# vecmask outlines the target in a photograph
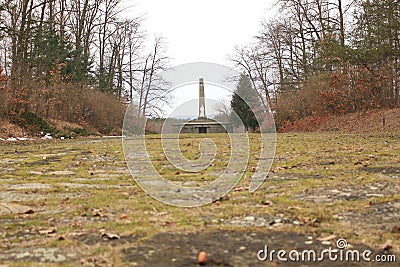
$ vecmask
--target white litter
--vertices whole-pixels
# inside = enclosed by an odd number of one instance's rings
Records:
[[[47,133],[46,135],[41,138],[43,139],[53,139],[53,138],[50,133]]]
[[[17,140],[22,141],[33,140],[35,139],[23,137],[17,137]]]

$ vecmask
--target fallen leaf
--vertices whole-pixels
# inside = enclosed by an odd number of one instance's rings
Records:
[[[237,187],[233,189],[233,192],[247,191],[249,188],[250,187]]]
[[[262,205],[268,206],[273,204],[272,203],[272,202],[268,200],[264,200],[266,201],[262,201]]]
[[[336,238],[336,235],[329,235],[329,236],[317,238],[317,240],[322,242],[325,241],[330,241]]]
[[[380,248],[382,250],[386,250],[384,251],[389,250],[393,247],[392,244],[392,240],[387,240]]]
[[[56,229],[55,228],[52,228],[48,229],[40,229],[38,230],[39,234],[46,235],[47,235],[51,234],[56,233]]]
[[[370,165],[371,164],[370,161],[365,161],[363,164],[364,167],[366,167]]]
[[[393,233],[400,233],[400,226],[397,225],[395,226],[391,229],[392,234]]]
[[[169,227],[177,225],[175,223],[170,221],[167,221],[163,223],[162,226],[166,226]]]
[[[111,240],[120,239],[120,236],[114,233],[106,232],[105,232],[101,234],[101,238],[102,237],[105,239]]]

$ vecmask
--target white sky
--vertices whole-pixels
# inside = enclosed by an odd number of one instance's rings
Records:
[[[171,66],[195,62],[207,62],[216,63],[228,66],[232,65],[227,58],[232,54],[236,45],[243,45],[253,41],[252,38],[259,33],[261,21],[272,14],[274,0],[253,0],[249,1],[215,0],[190,1],[185,0],[123,0],[124,6],[131,6],[126,11],[126,16],[143,15],[145,19],[142,26],[146,29],[150,40],[155,36],[162,35],[167,41],[167,54],[171,59]],[[174,106],[182,104],[182,99],[187,99],[187,90],[176,90],[175,95],[176,100]],[[213,92],[207,93],[206,87],[206,98],[221,100],[224,96],[220,94],[213,95]],[[196,98],[198,93],[196,87],[192,87],[191,92]],[[229,93],[224,98],[230,98]],[[171,112],[170,108],[165,112]],[[208,114],[213,111],[207,110]],[[198,107],[194,107],[196,112]]]
[[[232,52],[235,45],[245,44],[251,41],[251,38],[257,34],[260,28],[260,22],[268,16],[271,12],[274,0],[253,0],[249,1],[225,0],[205,0],[199,1],[177,0],[123,0],[124,4],[131,7],[127,10],[127,14],[144,15],[145,19],[143,26],[147,30],[150,37],[160,34],[167,39],[168,53],[172,59],[171,64],[175,65],[194,62],[210,62],[228,65],[227,55]]]

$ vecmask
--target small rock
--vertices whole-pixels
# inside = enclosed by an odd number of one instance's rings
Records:
[[[309,245],[313,244],[313,241],[312,240],[309,240],[305,241],[306,246],[307,245]]]
[[[270,222],[269,224],[272,225],[278,224],[282,224],[282,219],[278,218],[279,219],[276,219]]]
[[[324,245],[331,245],[331,242],[329,241],[322,241],[321,244]]]
[[[244,218],[244,221],[255,221],[255,217],[253,216],[248,216]]]
[[[197,262],[201,265],[205,265],[207,263],[208,259],[206,252],[202,251],[201,251],[198,256]]]
[[[294,220],[293,223],[295,225],[301,225],[299,226],[304,225],[304,223],[300,221],[296,220]]]
[[[34,212],[32,208],[28,206],[25,206],[13,203],[0,203],[0,215],[11,214],[33,214]]]
[[[247,248],[245,246],[241,246],[240,248],[239,246],[239,250],[245,250]]]
[[[120,219],[125,219],[129,216],[126,214],[122,214],[120,217]]]

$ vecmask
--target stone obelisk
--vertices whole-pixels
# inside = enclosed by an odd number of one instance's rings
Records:
[[[204,83],[203,78],[200,78],[199,81],[199,114],[198,119],[206,119],[205,110],[205,104],[204,87]]]

